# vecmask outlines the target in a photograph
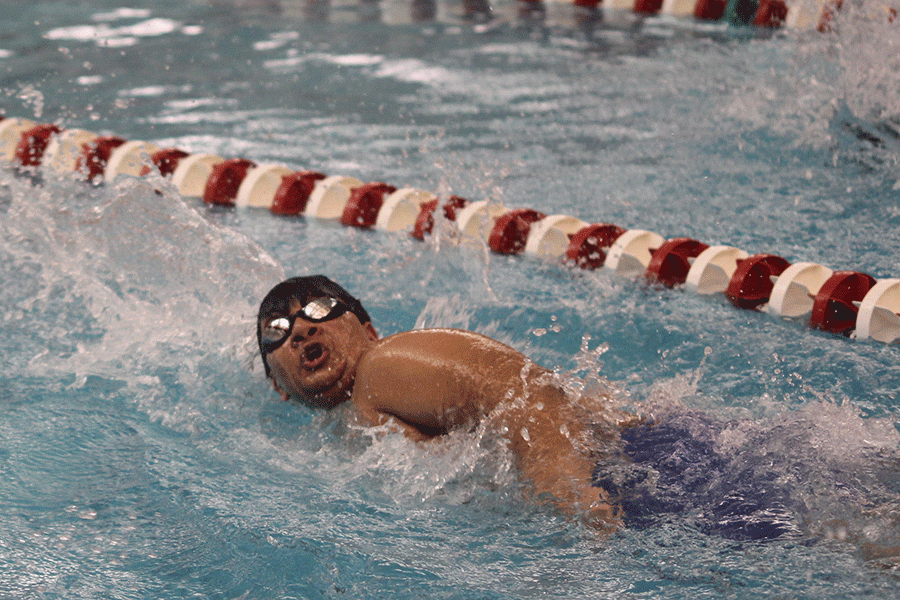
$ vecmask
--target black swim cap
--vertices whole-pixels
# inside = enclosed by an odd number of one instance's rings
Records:
[[[302,305],[312,299],[327,296],[338,300],[364,324],[371,321],[370,316],[358,300],[339,285],[324,275],[313,275],[288,279],[280,283],[270,290],[261,303],[258,314],[257,323],[257,338],[266,374],[270,376],[269,368],[265,360],[265,353],[262,342],[262,322],[272,314],[288,315],[292,301],[296,301]]]

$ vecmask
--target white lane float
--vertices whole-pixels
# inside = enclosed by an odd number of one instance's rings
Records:
[[[106,181],[112,181],[119,174],[138,176],[142,174],[145,168],[152,165],[152,157],[160,148],[154,144],[141,141],[127,141],[113,149],[105,166],[103,176]]]
[[[900,340],[900,279],[877,280],[864,273],[832,270],[814,263],[791,264],[777,255],[759,254],[748,257],[746,252],[729,246],[711,246],[690,238],[666,239],[647,230],[626,230],[607,223],[588,224],[570,215],[550,215],[523,208],[510,211],[494,201],[473,202],[452,195],[442,208],[447,219],[456,221],[461,236],[484,240],[495,253],[517,254],[523,251],[536,256],[564,256],[586,270],[603,266],[625,276],[655,278],[668,286],[682,283],[697,294],[722,293],[741,309],[763,308],[771,314],[789,318],[810,315],[809,327],[891,343]],[[280,164],[259,165],[246,159],[227,159],[212,154],[191,154],[175,148],[159,149],[156,145],[77,129],[64,130],[53,124],[37,124],[27,119],[0,119],[0,158],[5,156],[8,162],[66,172],[79,171],[90,180],[111,179],[122,173],[144,175],[156,167],[163,176],[170,174],[180,193],[217,204],[268,207],[276,214],[301,214],[326,219],[340,219],[348,225],[394,231],[417,227],[411,234],[421,240],[430,230],[439,201],[433,193],[414,188],[396,188],[384,183],[364,183],[357,178],[293,170]],[[345,218],[351,199],[355,202],[350,219]]]
[[[664,0],[660,11],[661,14],[675,17],[692,17],[698,0]]]
[[[900,339],[900,298],[900,279],[890,278],[878,281],[869,291],[859,305],[859,311],[857,317],[855,335],[858,340],[874,339],[886,343],[893,343]]]
[[[384,200],[377,217],[375,228],[390,232],[409,230],[413,227],[424,203],[437,200],[437,196],[430,192],[415,188],[401,188],[388,195]]]
[[[652,253],[666,242],[660,234],[650,231],[636,229],[627,231],[617,238],[610,248],[604,263],[604,268],[609,269],[622,276],[631,277],[637,277],[644,274],[652,258]]]
[[[275,196],[282,184],[285,177],[293,174],[293,170],[285,166],[276,164],[263,164],[250,168],[247,172],[240,185],[234,202],[236,206],[247,207],[270,208],[274,201]]]
[[[36,122],[27,119],[19,118],[4,118],[0,123],[0,156],[8,162],[12,162],[15,157],[17,148],[24,132],[36,126]]]
[[[584,220],[568,215],[556,214],[532,223],[530,229],[524,251],[530,255],[546,257],[559,257],[564,255],[569,247],[571,236],[588,225]]]
[[[694,293],[702,295],[708,295],[725,292],[737,268],[738,261],[748,258],[748,253],[740,249],[724,245],[715,245],[708,248],[699,254],[693,262],[687,276],[686,283],[686,289]]]
[[[468,204],[456,212],[456,221],[460,234],[464,237],[476,238],[488,240],[495,221],[498,217],[507,212],[506,208],[496,202],[484,201],[479,201]]]
[[[303,215],[310,216],[322,219],[337,219],[341,217],[345,206],[349,199],[353,189],[363,185],[362,181],[353,177],[336,175],[328,177],[316,182]]]
[[[80,129],[67,129],[51,137],[42,159],[42,166],[46,169],[61,173],[70,173],[76,170],[85,145],[95,141],[99,136],[92,132]]]
[[[213,170],[214,166],[225,161],[222,157],[212,154],[198,153],[189,155],[180,160],[172,175],[172,181],[182,195],[192,197],[202,197],[208,180]]]
[[[823,285],[833,274],[832,269],[815,263],[805,262],[799,262],[793,264],[783,271],[775,280],[771,295],[766,309],[770,314],[787,318],[796,318],[810,315],[812,311],[815,297]]]

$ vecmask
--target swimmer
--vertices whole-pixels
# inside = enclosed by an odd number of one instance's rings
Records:
[[[261,303],[257,325],[257,337],[266,372],[281,399],[328,410],[349,402],[355,421],[366,426],[388,425],[416,442],[428,441],[457,428],[472,428],[485,419],[507,438],[521,474],[530,481],[536,494],[549,497],[568,514],[584,516],[595,527],[612,530],[622,525],[620,515],[602,488],[591,485],[595,460],[578,444],[588,433],[578,424],[589,422],[578,418],[563,391],[553,382],[552,373],[508,346],[477,333],[452,329],[432,329],[403,332],[381,339],[361,303],[330,279],[320,275],[290,279],[274,287]]]
[[[478,333],[452,329],[414,330],[380,338],[368,314],[357,299],[324,275],[292,278],[275,286],[260,304],[256,333],[267,376],[282,399],[325,410],[350,405],[353,421],[364,426],[388,426],[417,442],[426,442],[455,429],[486,425],[506,438],[521,475],[529,481],[537,499],[548,498],[563,511],[604,532],[651,523],[657,514],[703,513],[703,529],[737,539],[769,539],[796,531],[785,494],[769,481],[759,481],[745,471],[730,472],[726,461],[715,451],[714,436],[721,427],[700,415],[684,414],[663,423],[643,423],[637,417],[601,406],[602,419],[572,402],[551,373],[512,348]]]

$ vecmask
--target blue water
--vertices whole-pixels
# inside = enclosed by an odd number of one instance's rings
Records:
[[[0,598],[33,598],[890,598],[900,594],[895,559],[870,557],[869,547],[900,545],[898,348],[810,330],[806,324],[733,308],[726,301],[534,258],[493,256],[478,242],[460,242],[445,233],[421,243],[400,234],[353,230],[323,221],[275,217],[266,211],[208,208],[159,179],[119,179],[98,187],[46,172],[35,178],[0,171],[0,322]],[[851,6],[836,33],[737,31],[662,20],[640,23],[616,14],[587,41],[563,8],[553,8],[547,35],[506,25],[475,29],[458,19],[458,6],[440,3],[435,21],[411,22],[400,3],[384,3],[380,20],[350,4],[332,6],[328,20],[316,22],[299,3],[283,3],[283,10],[155,0],[127,10],[113,2],[41,2],[0,9],[0,86],[5,114],[206,152],[409,186],[702,240],[885,277],[900,276],[895,256],[900,240],[900,88],[896,28]],[[505,448],[491,432],[457,433],[426,449],[392,435],[348,429],[344,418],[281,403],[270,390],[254,351],[253,320],[259,298],[285,275],[328,273],[361,298],[382,335],[422,326],[464,326],[507,342],[587,390],[607,389],[617,406],[655,416],[689,408],[729,422],[716,447],[735,464],[764,464],[804,507],[803,535],[766,543],[738,542],[702,532],[690,515],[603,539],[544,505],[529,502]],[[498,4],[500,23],[514,10]]]

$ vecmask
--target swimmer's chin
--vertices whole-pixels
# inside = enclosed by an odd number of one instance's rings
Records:
[[[340,406],[347,404],[351,398],[351,392],[339,384],[321,391],[312,391],[292,396],[292,400],[297,403],[312,409],[323,410],[332,410]]]

